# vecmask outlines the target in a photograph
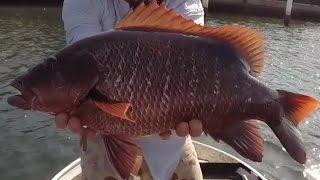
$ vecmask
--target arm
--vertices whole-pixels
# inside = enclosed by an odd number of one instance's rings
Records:
[[[175,9],[176,12],[181,15],[187,19],[191,19],[192,20],[196,23],[202,25],[204,25],[204,12],[201,0],[164,0],[166,5],[168,9]]]
[[[62,18],[64,23],[64,27],[66,34],[66,41],[68,45],[73,43],[84,38],[98,33],[103,31],[102,22],[103,13],[104,9],[102,4],[98,1],[82,0],[65,0],[63,6],[62,14]],[[204,23],[204,13],[202,5],[200,0],[188,0],[184,1],[178,0],[165,0],[164,4],[165,3],[168,8],[177,10],[175,11],[188,19],[192,19],[197,23],[203,25]]]
[[[95,34],[102,32],[102,27],[100,22],[101,20],[101,14],[102,8],[99,4],[99,1],[81,0],[65,0],[63,5],[62,16],[62,20],[63,18],[66,40],[67,44],[69,45],[77,41]]]

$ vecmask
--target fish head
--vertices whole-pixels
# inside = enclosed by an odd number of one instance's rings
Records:
[[[58,56],[52,56],[48,58],[42,63],[37,65],[31,69],[25,74],[18,77],[12,81],[10,85],[20,91],[21,95],[16,95],[9,97],[7,101],[10,105],[26,110],[35,110],[55,114],[61,112],[69,112],[85,98],[85,97],[96,83],[98,78],[95,62],[90,55],[86,54],[79,55],[78,53],[70,54],[62,54]]]

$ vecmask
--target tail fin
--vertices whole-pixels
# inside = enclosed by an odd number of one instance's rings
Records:
[[[278,94],[279,94],[279,98],[283,107],[285,114],[293,124],[293,125],[297,126],[304,118],[319,107],[319,102],[315,99],[311,97],[299,94],[289,92],[281,90],[277,90]]]
[[[274,125],[269,125],[282,144],[288,153],[298,162],[304,164],[306,160],[306,153],[304,148],[302,136],[301,135],[296,127],[301,121],[313,111],[317,109],[319,105],[318,101],[308,96],[293,93],[280,90],[277,90],[279,94],[280,101],[283,108],[284,114],[281,120],[280,124]]]
[[[298,162],[302,164],[306,163],[306,154],[305,149],[303,144],[303,140],[301,135],[297,128],[286,118],[285,118],[281,121],[280,125],[275,126],[271,126],[271,128],[282,144],[286,150],[290,155],[292,157]]]

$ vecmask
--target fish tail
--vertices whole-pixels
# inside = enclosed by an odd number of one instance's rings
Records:
[[[271,122],[267,122],[267,123],[273,131],[284,147],[289,154],[298,162],[304,164],[306,161],[306,154],[305,149],[303,144],[303,140],[301,135],[297,128],[298,124],[307,116],[313,111],[319,107],[319,102],[315,99],[308,96],[303,95],[289,92],[281,90],[277,90],[279,96],[280,102],[282,106],[283,112],[282,118],[280,119],[280,123]]]

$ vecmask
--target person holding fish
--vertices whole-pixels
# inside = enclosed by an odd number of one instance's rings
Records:
[[[202,179],[201,171],[190,137],[178,137],[189,134],[199,136],[203,131],[217,141],[222,140],[242,156],[255,162],[261,162],[263,157],[263,139],[257,120],[265,123],[273,132],[291,157],[299,163],[304,164],[307,158],[301,135],[297,127],[302,120],[319,107],[319,101],[307,95],[271,88],[256,78],[261,74],[264,64],[264,50],[262,37],[253,29],[237,25],[230,25],[219,27],[203,27],[203,11],[200,0],[168,0],[159,5],[159,0],[153,0],[148,4],[125,0],[64,0],[63,16],[68,46],[59,51],[12,81],[10,85],[19,90],[21,94],[9,96],[7,101],[10,105],[26,110],[35,110],[56,115],[56,125],[61,128],[67,127],[74,132],[81,134],[80,144],[84,151],[81,151],[81,162],[83,179],[130,179],[134,173],[145,179],[165,180],[170,179]],[[135,8],[129,11],[128,3]],[[88,135],[93,137],[87,140]]]
[[[177,125],[176,132],[166,132],[159,134],[160,136],[155,135],[140,139],[140,144],[142,147],[144,155],[143,160],[137,167],[142,179],[149,179],[152,175],[154,179],[167,179],[174,174],[174,178],[185,179],[202,179],[201,171],[193,144],[189,135],[196,137],[201,135],[202,131],[202,125],[200,120],[192,120],[188,123],[183,121]],[[137,6],[140,2],[140,0],[112,0],[65,0],[63,8],[63,19],[66,32],[66,40],[69,45],[79,40],[103,31],[107,31],[113,28],[114,24],[122,18],[128,11],[130,6]],[[96,132],[90,129],[86,131],[90,138],[88,149],[93,151],[88,151],[82,153],[82,159],[83,175],[88,179],[102,179],[107,176],[113,177],[117,177],[109,166],[99,167],[95,169],[88,168],[93,163],[97,163],[105,156],[104,152],[97,149],[103,149],[103,144],[100,136],[96,137]],[[164,0],[163,3],[169,8],[175,9],[179,13],[188,19],[193,19],[196,23],[204,25],[204,14],[201,2],[200,0]],[[65,113],[61,113],[56,116],[56,123],[57,127],[62,128],[68,127],[72,132],[80,133],[84,130],[81,125],[80,121],[77,117],[73,117]]]

